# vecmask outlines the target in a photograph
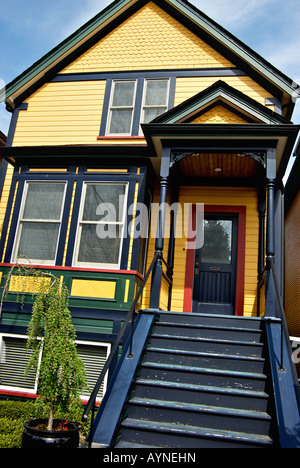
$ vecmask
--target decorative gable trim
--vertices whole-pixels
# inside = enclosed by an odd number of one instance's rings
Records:
[[[196,119],[202,113],[206,112],[214,106],[219,105],[228,106],[232,112],[236,113],[241,117],[250,122],[270,124],[290,123],[287,119],[272,111],[251,98],[242,93],[221,80],[206,89],[155,119],[153,123],[171,124],[180,123],[188,123]]]
[[[8,108],[13,109],[29,95],[45,83],[52,79],[60,70],[70,63],[114,28],[148,2],[148,0],[116,0],[110,5],[29,68],[4,88],[0,92],[0,101],[6,101]],[[241,68],[251,75],[255,75],[255,79],[262,79],[267,86],[277,89],[277,94],[284,92],[291,96],[295,96],[295,87],[294,82],[279,71],[227,31],[185,0],[152,0],[156,4],[214,47],[222,54],[231,58]],[[290,100],[289,116],[294,105]]]

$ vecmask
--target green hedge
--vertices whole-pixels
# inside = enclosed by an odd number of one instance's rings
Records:
[[[31,401],[14,401],[8,400],[6,401],[0,401],[0,448],[21,448],[21,443],[22,435],[24,428],[23,424],[26,420],[45,417],[44,416]],[[89,423],[81,423],[81,417],[83,412],[83,408],[71,415],[65,414],[65,418],[79,423],[81,427],[81,437],[83,442],[89,430]]]

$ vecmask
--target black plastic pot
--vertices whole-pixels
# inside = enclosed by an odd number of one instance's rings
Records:
[[[38,429],[37,426],[46,422],[48,420],[42,419],[35,419],[24,422],[24,431],[22,437],[22,448],[77,448],[79,444],[79,432],[80,426],[71,422],[66,423],[67,430],[56,430],[51,431]],[[61,420],[55,419],[53,424],[61,422]]]

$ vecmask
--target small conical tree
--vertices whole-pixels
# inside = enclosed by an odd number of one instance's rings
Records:
[[[32,316],[28,329],[27,349],[32,351],[25,373],[32,369],[38,372],[39,386],[39,394],[38,401],[47,407],[49,416],[47,429],[52,431],[54,407],[63,412],[71,411],[76,404],[81,404],[80,396],[87,387],[84,366],[78,355],[75,341],[76,335],[71,319],[71,314],[68,308],[68,291],[64,283],[57,278],[51,275],[51,284],[38,293],[33,305]]]

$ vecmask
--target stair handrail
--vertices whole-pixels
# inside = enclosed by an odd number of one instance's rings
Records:
[[[283,371],[285,370],[284,365],[284,336],[285,336],[288,349],[290,346],[290,341],[288,327],[286,319],[285,310],[283,303],[282,296],[280,290],[278,278],[276,273],[274,259],[272,258],[268,258],[268,262],[264,269],[270,269],[272,272],[274,281],[276,296],[278,302],[280,315],[281,325],[281,339],[280,362],[280,370]],[[298,383],[298,379],[295,379],[294,372],[293,373],[294,381]],[[288,354],[291,356],[291,353]]]
[[[82,417],[82,421],[86,421],[91,410],[92,410],[92,414],[90,436],[90,442],[89,447],[91,446],[91,442],[95,409],[95,404],[98,392],[101,386],[103,381],[106,374],[109,369],[118,349],[124,334],[129,322],[131,321],[130,338],[130,350],[128,356],[132,356],[132,343],[134,330],[135,316],[135,312],[136,306],[139,300],[150,275],[153,269],[157,259],[160,253],[156,251],[149,267],[139,288],[137,292],[121,329],[115,341],[109,356],[99,376],[83,413]]]

